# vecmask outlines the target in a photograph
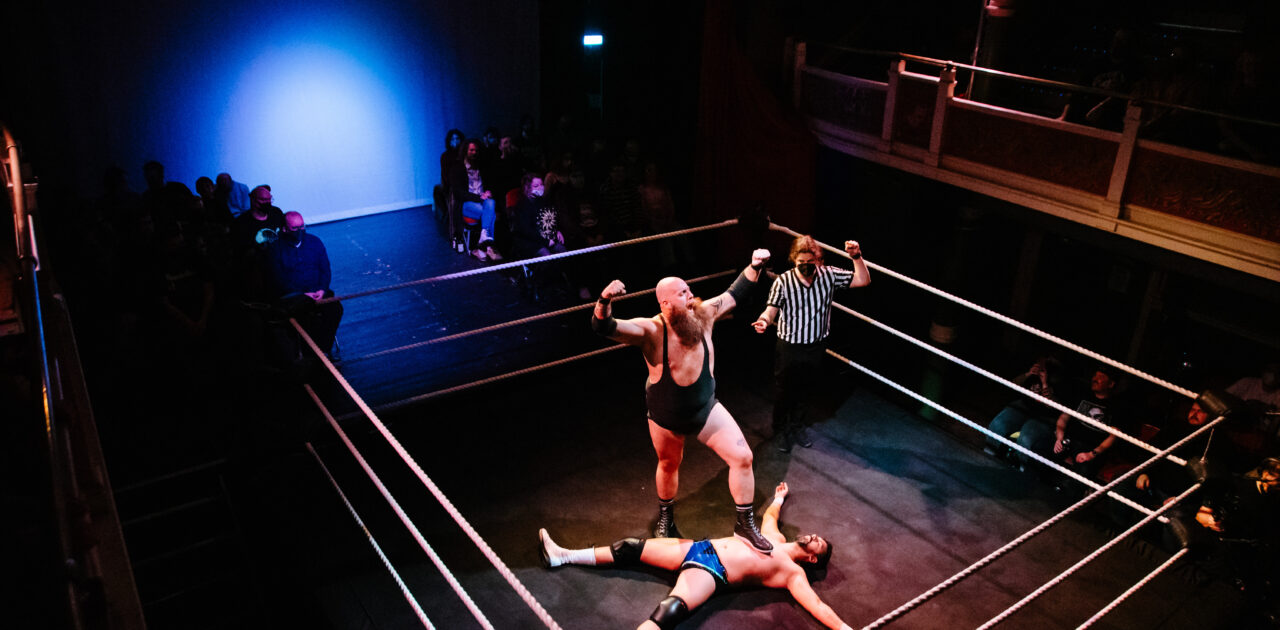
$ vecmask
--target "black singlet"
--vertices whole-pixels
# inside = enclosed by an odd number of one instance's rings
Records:
[[[650,419],[660,426],[676,433],[690,435],[700,432],[717,401],[715,397],[715,381],[710,369],[710,352],[704,335],[702,339],[703,363],[701,373],[695,382],[687,386],[678,385],[672,377],[668,359],[668,333],[665,318],[660,315],[663,325],[663,344],[662,373],[657,383],[650,383],[646,376],[646,398]]]

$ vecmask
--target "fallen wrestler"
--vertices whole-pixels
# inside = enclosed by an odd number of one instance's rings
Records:
[[[761,553],[771,553],[772,543],[760,533],[753,514],[754,476],[752,465],[753,454],[735,420],[715,397],[715,356],[711,338],[713,325],[728,314],[748,293],[758,287],[763,268],[770,255],[767,249],[755,249],[750,266],[743,270],[725,293],[704,301],[694,296],[685,280],[669,276],[659,281],[655,291],[661,312],[654,317],[614,320],[610,300],[625,293],[625,285],[616,279],[604,289],[593,310],[592,327],[598,334],[622,343],[641,347],[649,375],[645,387],[651,440],[659,460],[654,478],[660,506],[654,538],[679,537],[674,518],[674,502],[678,489],[678,477],[686,437],[693,436],[713,450],[729,466],[728,485],[737,509],[734,533]]]
[[[800,605],[828,628],[845,630],[849,629],[834,611],[817,596],[810,583],[806,568],[820,571],[826,567],[833,549],[825,539],[813,534],[803,535],[788,543],[778,528],[778,516],[788,491],[787,483],[779,483],[773,502],[763,513],[761,527],[763,534],[773,541],[775,551],[767,557],[755,552],[738,538],[729,537],[698,541],[676,538],[624,539],[607,546],[571,550],[559,547],[544,529],[539,529],[540,549],[544,561],[549,568],[571,564],[593,566],[630,566],[645,565],[678,572],[675,585],[650,616],[639,628],[669,630],[674,628],[711,597],[720,586],[758,586],[787,589]]]

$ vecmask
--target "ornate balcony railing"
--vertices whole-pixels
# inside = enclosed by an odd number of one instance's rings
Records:
[[[890,57],[886,82],[862,78],[806,65],[806,44],[796,45],[793,84],[795,105],[808,119],[820,142],[835,150],[967,189],[1066,219],[1272,280],[1280,281],[1280,168],[1141,138],[1139,132],[1144,107],[1173,108],[1260,128],[1280,125],[1165,103],[1139,102],[1126,95],[903,54],[857,51],[866,55]],[[1118,100],[1126,106],[1123,130],[1111,131],[963,98],[955,94],[957,68],[993,80],[1006,80],[1063,91],[1072,90]],[[938,69],[936,74],[907,71],[908,62]]]

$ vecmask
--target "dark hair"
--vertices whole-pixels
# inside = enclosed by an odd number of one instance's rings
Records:
[[[458,138],[459,142],[465,141],[465,136],[461,130],[454,128],[456,129],[451,129],[446,133],[445,142],[446,150],[450,142],[454,137]]]
[[[818,554],[815,561],[813,563],[815,569],[820,570],[826,570],[833,552],[834,547],[832,543],[824,539],[827,544],[827,548],[822,554]]]
[[[1261,479],[1264,475],[1269,474],[1280,476],[1280,458],[1269,457],[1262,460],[1256,468],[1246,474],[1246,478],[1256,480]]]
[[[816,554],[814,562],[805,562],[799,563],[805,572],[810,581],[816,581],[825,577],[829,562],[833,552],[834,547],[830,541],[823,539],[827,544],[826,551],[820,554]]]
[[[1109,379],[1118,384],[1118,382],[1121,372],[1120,370],[1108,364],[1102,363],[1098,363],[1094,369],[1095,373],[1100,372],[1108,376]]]
[[[521,179],[521,192],[527,192],[530,185],[533,179],[543,179],[543,176],[535,172],[526,172]]]
[[[457,154],[456,158],[459,163],[466,161],[469,146],[475,145],[478,151],[483,145],[483,143],[473,138],[463,138],[457,148]]]

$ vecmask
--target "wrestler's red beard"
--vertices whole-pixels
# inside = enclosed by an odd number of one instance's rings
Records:
[[[692,308],[688,310],[673,310],[670,315],[670,323],[681,345],[688,347],[696,346],[704,337],[707,325],[700,307],[702,300],[694,297],[690,302]]]

